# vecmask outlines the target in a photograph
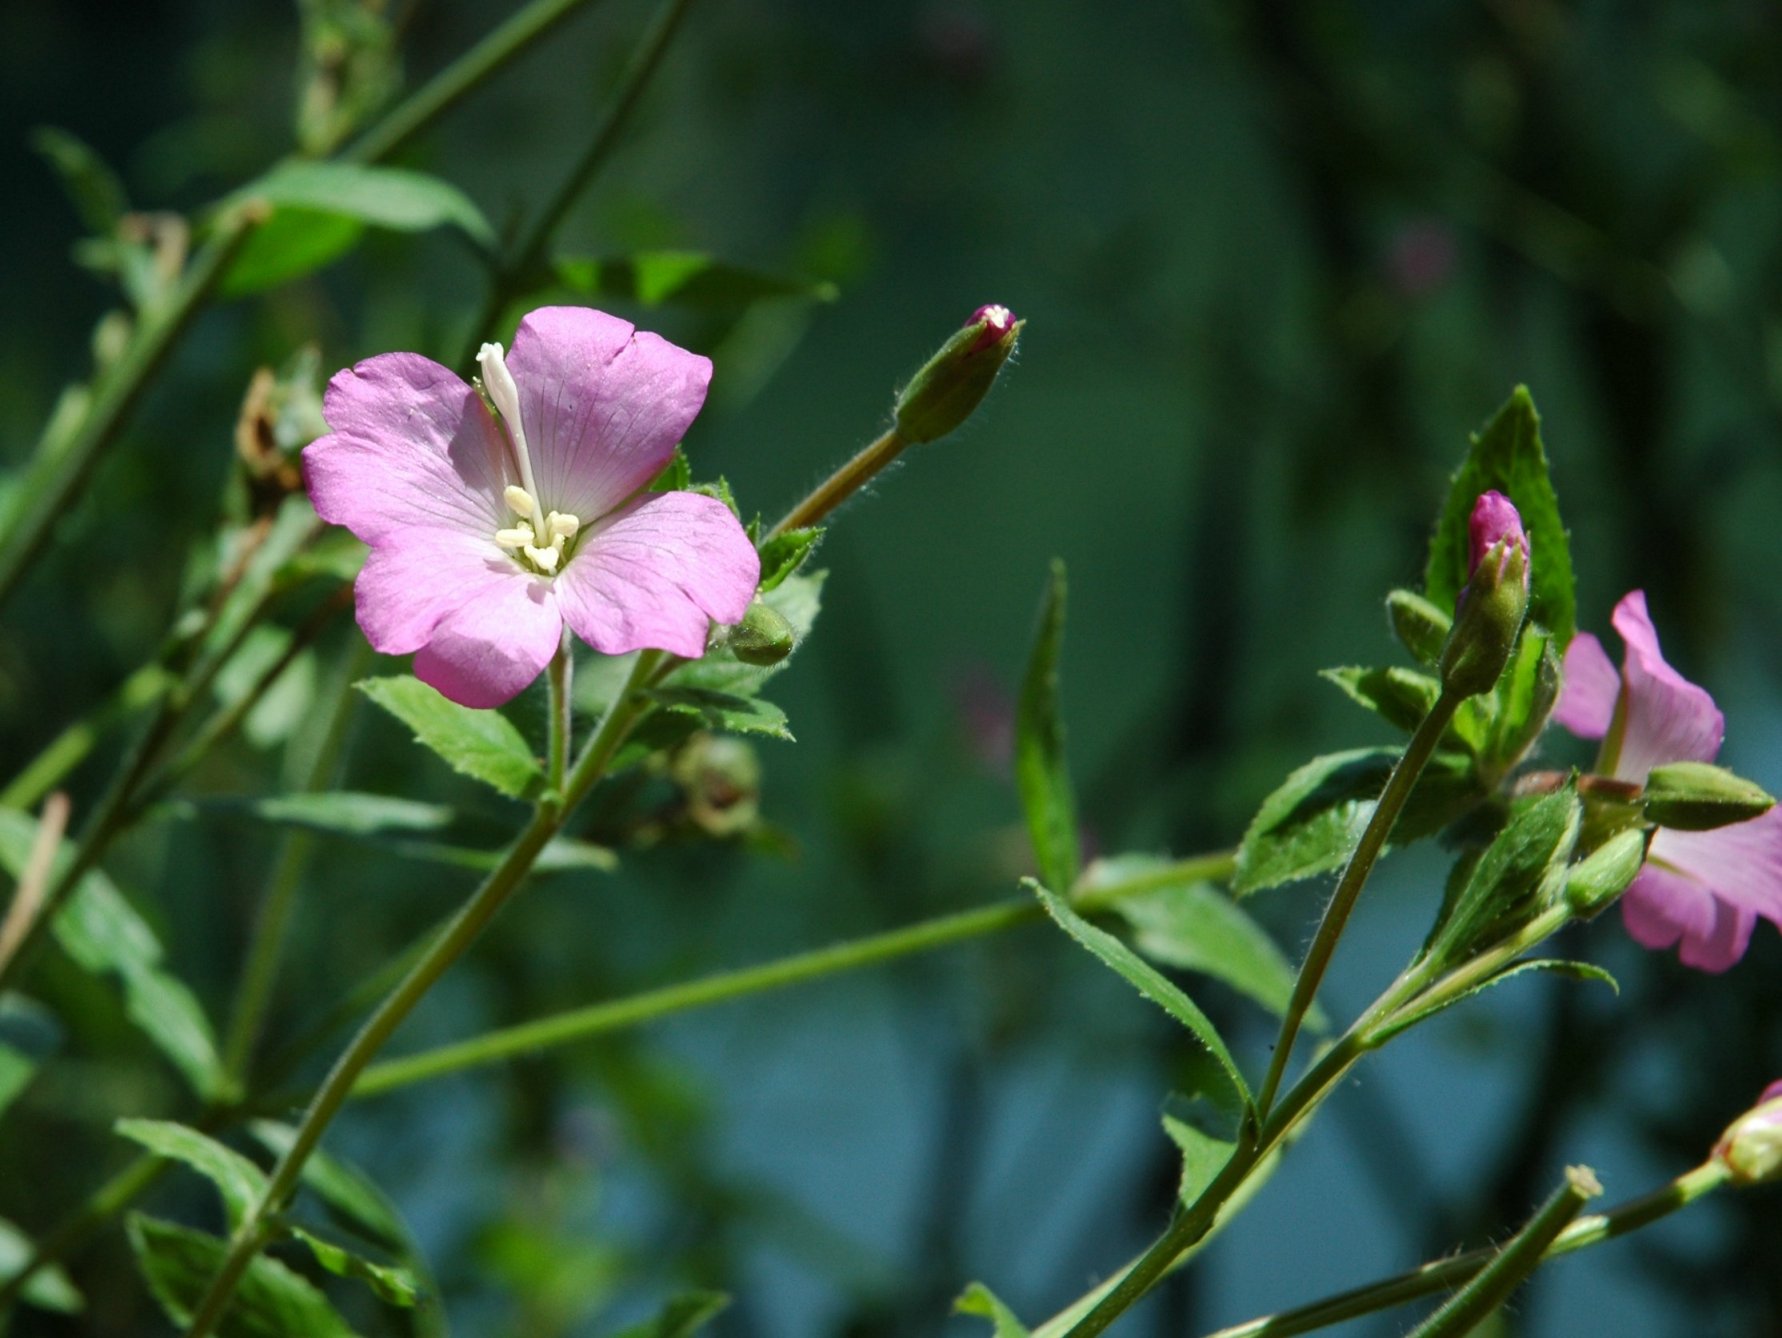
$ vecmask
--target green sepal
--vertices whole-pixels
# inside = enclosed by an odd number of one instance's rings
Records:
[[[1619,897],[1638,874],[1645,861],[1652,833],[1648,829],[1634,828],[1613,834],[1589,855],[1571,865],[1566,874],[1564,893],[1568,905],[1579,918],[1592,918]]]
[[[1394,633],[1417,662],[1432,670],[1438,664],[1452,626],[1451,609],[1442,609],[1421,595],[1407,589],[1394,589],[1387,597],[1388,619]]]
[[[1705,762],[1672,762],[1652,768],[1645,781],[1643,806],[1646,819],[1660,826],[1685,831],[1707,831],[1757,818],[1775,806],[1775,799],[1760,787],[1725,769]]]
[[[1458,963],[1562,896],[1569,861],[1577,843],[1584,813],[1572,781],[1558,791],[1516,804],[1509,819],[1471,869],[1432,933],[1427,953],[1440,967]]]
[[[682,446],[677,444],[669,461],[647,487],[649,492],[688,491],[692,486],[691,466]]]
[[[1440,683],[1430,675],[1398,667],[1377,668],[1340,667],[1322,670],[1320,676],[1334,684],[1354,701],[1379,715],[1390,724],[1407,733],[1414,732],[1436,702],[1440,692]]]

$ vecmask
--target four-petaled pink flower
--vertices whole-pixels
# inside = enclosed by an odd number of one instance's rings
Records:
[[[710,619],[732,624],[743,617],[760,579],[758,554],[734,514],[719,500],[687,492],[645,492],[704,403],[711,362],[598,310],[555,306],[534,311],[520,323],[510,355],[491,343],[478,355],[484,389],[497,413],[455,372],[415,353],[380,354],[334,376],[323,410],[332,432],[303,452],[310,495],[321,518],[348,528],[372,549],[355,585],[358,620],[373,648],[390,655],[415,654],[414,673],[450,699],[473,708],[500,706],[532,682],[559,649],[565,624],[595,649],[611,655],[651,647],[693,658],[704,652]]]
[[[1782,806],[1757,818],[1708,831],[1659,830],[1651,840],[1647,861],[1621,900],[1627,931],[1644,946],[1660,950],[1681,942],[1680,959],[1687,965],[1718,973],[1742,958],[1759,914],[1782,927]],[[1685,680],[1663,659],[1642,591],[1633,591],[1617,605],[1611,622],[1627,647],[1622,669],[1618,674],[1598,639],[1580,632],[1569,645],[1564,660],[1564,685],[1552,717],[1574,735],[1603,741],[1596,771],[1642,785],[1653,767],[1675,762],[1713,762],[1724,735],[1724,718],[1707,691]]]

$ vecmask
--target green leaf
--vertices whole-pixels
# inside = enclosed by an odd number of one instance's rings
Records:
[[[712,1291],[690,1291],[671,1299],[656,1317],[641,1324],[629,1327],[614,1338],[690,1338],[731,1303],[728,1295]]]
[[[1064,628],[1067,587],[1064,563],[1054,560],[1017,706],[1015,726],[1015,778],[1042,883],[1069,892],[1079,872],[1075,803],[1065,756],[1065,733],[1059,697],[1059,666]]]
[[[981,1283],[973,1282],[954,1302],[953,1310],[955,1314],[976,1316],[991,1319],[993,1327],[992,1338],[1029,1338],[1030,1331],[1016,1316],[1012,1310]]]
[[[364,225],[355,218],[313,209],[286,206],[248,234],[217,287],[224,297],[239,298],[265,291],[320,270],[353,250],[364,234]]]
[[[30,1082],[40,1064],[59,1048],[61,1037],[60,1024],[50,1010],[17,993],[9,992],[0,995],[0,1114],[4,1112]]]
[[[533,797],[545,784],[543,771],[517,728],[506,717],[494,710],[476,710],[454,703],[411,675],[363,679],[355,685],[372,700],[412,729],[417,741],[434,752],[454,770],[489,785],[506,796],[518,799]]]
[[[767,681],[789,665],[808,636],[820,611],[822,588],[827,572],[789,574],[776,588],[762,595],[762,602],[784,617],[794,630],[794,654],[774,665],[764,666],[745,664],[723,647],[713,651],[702,658],[679,666],[668,679],[670,685],[709,689],[741,697],[754,696]],[[578,682],[589,675],[578,675]]]
[[[361,1172],[321,1149],[314,1149],[301,1170],[301,1181],[345,1224],[394,1253],[402,1254],[410,1248],[410,1235],[393,1203]],[[283,1157],[294,1145],[297,1130],[291,1125],[257,1119],[248,1126],[251,1135],[277,1157]]]
[[[801,566],[813,551],[825,532],[822,526],[790,530],[769,540],[760,550],[761,570],[759,589],[764,594],[779,586]]]
[[[230,1231],[234,1231],[266,1191],[268,1181],[262,1170],[245,1157],[195,1129],[170,1121],[126,1117],[115,1122],[114,1131],[162,1157],[182,1162],[212,1181],[222,1197]]]
[[[295,826],[324,833],[357,837],[374,836],[390,832],[438,831],[449,827],[458,815],[447,806],[361,792],[296,793],[243,800],[208,800],[203,807],[234,811],[273,824]]]
[[[1440,682],[1432,676],[1399,667],[1380,668],[1343,667],[1323,670],[1320,676],[1334,684],[1353,700],[1378,714],[1390,724],[1408,733],[1414,732],[1433,706],[1440,694]]]
[[[1083,920],[1068,903],[1031,878],[1022,882],[1035,893],[1048,913],[1075,940],[1190,1031],[1219,1064],[1223,1077],[1237,1097],[1247,1106],[1250,1100],[1247,1085],[1214,1026],[1199,1008],[1180,989],[1118,939]]]
[[[402,1308],[413,1308],[421,1297],[413,1272],[403,1267],[376,1263],[306,1228],[287,1224],[284,1229],[291,1238],[305,1245],[322,1267],[337,1276],[366,1282],[383,1301]]]
[[[1113,908],[1132,926],[1134,948],[1152,961],[1217,978],[1278,1015],[1283,1013],[1292,991],[1295,970],[1265,930],[1223,891],[1207,881],[1183,878],[1140,893],[1119,897]],[[1169,868],[1171,861],[1147,855],[1126,855],[1095,861],[1085,872],[1078,895],[1091,895],[1100,888],[1152,877]]]
[[[650,690],[648,696],[669,712],[690,715],[698,718],[704,728],[742,734],[760,735],[789,741],[793,739],[784,712],[774,704],[758,697],[743,697],[707,688],[675,684]]]
[[[1354,848],[1401,750],[1386,747],[1350,750],[1318,757],[1295,770],[1263,803],[1240,843],[1233,888],[1240,895],[1325,873],[1340,867]],[[1470,760],[1449,752],[1437,752],[1426,768],[1392,831],[1393,843],[1403,844],[1438,832],[1479,800],[1477,784]]]
[[[1420,1005],[1416,1003],[1386,1019],[1380,1026],[1369,1031],[1368,1040],[1371,1045],[1379,1045],[1415,1025],[1465,1000],[1473,997],[1513,977],[1532,972],[1548,972],[1579,980],[1605,983],[1618,995],[1619,984],[1608,971],[1589,963],[1559,959],[1531,959],[1517,962],[1507,966],[1453,997]]]
[[[554,265],[557,281],[580,295],[635,302],[650,308],[668,303],[704,308],[738,308],[764,299],[783,298],[830,301],[837,295],[833,284],[779,276],[728,264],[702,252],[662,250],[608,258],[558,258]]]
[[[1230,1089],[1221,1082],[1206,1083],[1204,1077],[1195,1091],[1171,1094],[1161,1119],[1165,1132],[1183,1156],[1177,1197],[1184,1206],[1192,1206],[1235,1153],[1244,1128],[1245,1108],[1231,1100]]]
[[[31,145],[52,167],[86,228],[97,237],[111,237],[129,207],[127,197],[120,179],[90,146],[65,130],[42,126],[29,135]]]
[[[692,487],[691,465],[683,449],[678,443],[669,462],[659,473],[651,483],[648,490],[653,492],[686,491]]]
[[[445,180],[414,170],[340,162],[289,159],[231,195],[229,204],[261,199],[278,209],[292,207],[355,219],[365,224],[405,232],[427,231],[442,226],[456,227],[483,249],[494,245],[494,231],[478,209],[463,192]]]
[[[183,983],[161,969],[162,948],[152,929],[100,870],[87,872],[50,926],[61,948],[84,970],[95,975],[115,974],[121,985],[127,1016],[182,1074],[199,1096],[209,1099],[220,1092],[223,1078],[211,1027],[194,995]],[[17,877],[35,840],[36,821],[16,810],[0,809],[0,864]],[[57,852],[55,867],[59,873],[73,856],[66,841]]]
[[[1562,896],[1565,873],[1580,830],[1583,808],[1570,782],[1560,791],[1518,804],[1508,822],[1476,862],[1450,907],[1445,907],[1430,941],[1429,955],[1445,963],[1461,960],[1494,935],[1500,927]]]
[[[1494,706],[1488,756],[1494,767],[1506,768],[1518,761],[1539,735],[1556,703],[1561,685],[1561,663],[1553,647],[1553,637],[1531,623],[1524,628],[1514,654],[1491,699]]]
[[[51,1264],[37,1270],[21,1289],[19,1296],[24,1302],[37,1308],[67,1314],[78,1314],[84,1309],[84,1300],[67,1275],[59,1266]],[[35,1252],[33,1243],[17,1226],[4,1218],[0,1218],[0,1283],[16,1276],[27,1264]]]
[[[1532,559],[1530,617],[1552,633],[1558,650],[1563,651],[1575,632],[1575,593],[1569,543],[1552,486],[1537,412],[1526,387],[1518,387],[1489,423],[1472,437],[1468,455],[1452,481],[1446,505],[1433,537],[1426,569],[1424,595],[1440,609],[1451,610],[1468,577],[1469,542],[1468,524],[1477,496],[1493,488],[1509,497],[1518,509],[1529,538]]]
[[[313,1285],[276,1260],[261,1254],[247,1267],[238,1285],[234,1299],[215,1332],[219,1338],[353,1338],[353,1331]],[[227,1244],[218,1237],[132,1212],[127,1220],[128,1235],[149,1287],[175,1326],[187,1326],[227,1254]]]

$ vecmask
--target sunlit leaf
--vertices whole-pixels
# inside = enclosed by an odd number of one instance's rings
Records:
[[[58,1266],[51,1264],[37,1270],[21,1289],[18,1296],[26,1303],[37,1308],[65,1314],[78,1314],[84,1309],[84,1299],[65,1272]],[[14,1224],[0,1217],[0,1283],[16,1276],[27,1264],[35,1250],[31,1240]]]
[[[182,1162],[212,1181],[221,1195],[230,1229],[234,1230],[262,1196],[268,1184],[264,1172],[245,1157],[194,1128],[171,1121],[135,1118],[118,1119],[114,1131],[161,1156]]]
[[[500,712],[462,707],[410,675],[363,679],[354,686],[413,730],[417,742],[430,749],[456,771],[480,781],[513,798],[529,797],[545,784],[542,769],[517,728]]]
[[[1013,1311],[983,1284],[974,1282],[954,1301],[954,1313],[982,1317],[992,1321],[992,1338],[1029,1338],[1030,1331],[1016,1316]]]

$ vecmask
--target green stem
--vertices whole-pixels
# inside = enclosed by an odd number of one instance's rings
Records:
[[[1021,897],[782,958],[768,963],[718,973],[535,1020],[414,1055],[378,1063],[367,1069],[352,1092],[357,1100],[458,1071],[640,1025],[674,1014],[763,993],[933,950],[1045,919],[1043,911],[1031,898]],[[1221,853],[1184,861],[1152,874],[1099,888],[1079,899],[1077,908],[1088,915],[1108,908],[1120,899],[1184,880],[1228,877],[1234,861],[1229,853]]]
[[[304,1165],[366,1066],[439,978],[462,956],[503,905],[520,888],[539,854],[577,804],[597,782],[634,723],[647,708],[640,690],[655,667],[658,652],[641,653],[627,682],[578,761],[566,786],[563,805],[540,805],[499,866],[469,898],[362,1027],[315,1093],[290,1145],[272,1171],[264,1191],[233,1234],[228,1252],[188,1329],[188,1338],[205,1338],[222,1319],[240,1279],[267,1241],[272,1218],[295,1188]]]
[[[1300,1307],[1219,1330],[1206,1338],[1287,1338],[1397,1306],[1464,1283],[1479,1273],[1497,1253],[1488,1248],[1467,1252]],[[1612,1240],[1664,1218],[1727,1183],[1726,1168],[1711,1160],[1651,1193],[1632,1200],[1606,1213],[1581,1216],[1564,1229],[1544,1252],[1547,1259]]]
[[[557,654],[552,658],[547,669],[549,700],[548,786],[553,794],[560,794],[564,783],[573,724],[571,689],[573,669],[573,651],[569,631],[565,629]]]
[[[176,678],[159,662],[150,662],[139,667],[96,709],[66,727],[28,763],[0,793],[0,807],[29,811],[90,754],[107,731],[157,700],[172,687]]]
[[[167,302],[144,313],[119,361],[100,376],[90,406],[67,438],[46,436],[12,496],[8,513],[0,522],[0,605],[7,599],[107,447],[112,442],[182,332],[198,312],[260,216],[245,208],[224,216],[210,240],[194,258]]]
[[[770,539],[791,530],[805,528],[818,524],[844,501],[897,458],[910,443],[893,427],[846,462],[786,514],[765,537]]]
[[[1343,871],[1307,955],[1299,970],[1266,1076],[1256,1101],[1257,1110],[1266,1117],[1285,1073],[1291,1051],[1359,895],[1423,769],[1438,746],[1463,698],[1444,689],[1413,735],[1391,773],[1355,849]]]
[[[1522,1229],[1478,1271],[1472,1279],[1414,1330],[1409,1338],[1463,1338],[1500,1307],[1539,1266],[1555,1239],[1578,1216],[1586,1202],[1601,1195],[1602,1187],[1588,1167],[1567,1167],[1563,1182]]]
[[[507,63],[532,46],[589,0],[532,0],[389,112],[342,155],[347,162],[372,163],[389,157],[459,101],[477,89]]]

